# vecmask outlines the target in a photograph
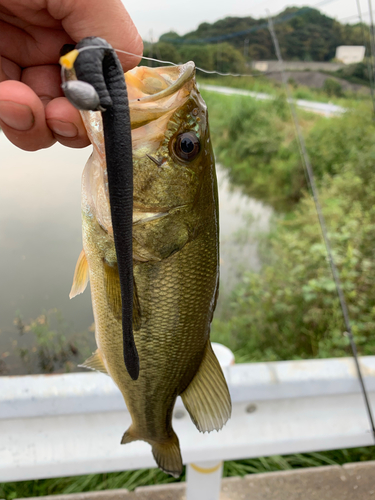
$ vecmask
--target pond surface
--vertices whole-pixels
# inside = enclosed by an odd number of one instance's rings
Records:
[[[70,301],[68,296],[71,286],[76,261],[82,248],[80,210],[80,180],[82,171],[91,149],[69,149],[57,144],[51,148],[33,153],[21,151],[0,134],[1,163],[0,168],[0,374],[15,374],[41,371],[40,362],[32,355],[37,351],[43,357],[48,347],[44,345],[43,340],[50,330],[61,329],[61,343],[79,333],[86,339],[85,351],[90,352],[94,347],[93,318],[89,290]],[[221,301],[227,297],[244,269],[259,269],[259,259],[257,251],[257,233],[268,230],[272,210],[261,203],[245,196],[237,189],[232,188],[223,169],[219,167],[218,172],[220,203],[221,245]],[[54,370],[67,367],[54,358]],[[34,320],[34,330],[30,333],[30,322]],[[50,328],[45,328],[48,318],[51,323]],[[85,359],[77,353],[78,361]],[[66,356],[60,348],[59,355]],[[70,368],[75,369],[74,359]]]

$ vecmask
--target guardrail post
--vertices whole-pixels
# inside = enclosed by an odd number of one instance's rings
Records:
[[[208,462],[191,463],[187,465],[187,481],[186,500],[219,500],[220,494],[222,473],[223,469],[223,461],[212,461]]]

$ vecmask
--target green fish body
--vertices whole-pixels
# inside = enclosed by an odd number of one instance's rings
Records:
[[[196,87],[193,62],[182,66],[167,68],[136,68],[125,75],[129,94],[132,128],[134,183],[133,234],[134,292],[133,307],[133,331],[140,362],[139,378],[132,381],[125,368],[122,349],[121,296],[108,197],[103,137],[99,113],[84,112],[82,116],[95,149],[85,168],[82,185],[83,249],[77,264],[71,296],[82,292],[90,278],[98,350],[83,365],[109,374],[122,393],[133,422],[123,436],[122,444],[142,439],[151,445],[155,460],[162,470],[176,476],[182,473],[182,461],[178,439],[172,427],[172,414],[176,399],[179,394],[196,427],[202,432],[221,429],[231,415],[231,402],[224,376],[210,344],[209,332],[218,292],[219,254],[218,200],[214,158],[210,139],[206,106]]]

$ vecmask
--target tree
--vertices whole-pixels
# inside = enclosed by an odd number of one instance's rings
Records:
[[[299,8],[293,7],[286,9],[274,18],[275,29],[279,39],[283,55],[286,60],[303,60],[328,61],[334,58],[336,47],[340,45],[363,45],[361,24],[353,25],[344,25],[312,8],[308,7]],[[196,44],[198,45],[227,43],[243,53],[244,41],[248,40],[249,53],[253,58],[268,59],[276,59],[274,50],[267,24],[267,19],[254,19],[250,17],[228,17],[213,23],[203,23],[194,31],[188,33],[182,37],[172,31],[161,36],[160,40],[180,46]]]

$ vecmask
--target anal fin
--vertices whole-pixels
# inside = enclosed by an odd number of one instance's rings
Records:
[[[181,395],[184,404],[192,420],[200,432],[209,432],[213,430],[220,430],[231,416],[231,400],[228,388],[220,365],[212,349],[210,341],[208,341],[205,350],[201,364],[195,376],[189,385]]]
[[[97,371],[108,375],[108,373],[103,361],[102,357],[98,348],[93,355],[88,358],[85,362],[77,366]]]
[[[87,284],[89,280],[89,274],[88,265],[84,250],[82,249],[76,264],[73,281],[72,287],[69,296],[70,299],[74,298],[77,295],[83,292],[86,288]]]

